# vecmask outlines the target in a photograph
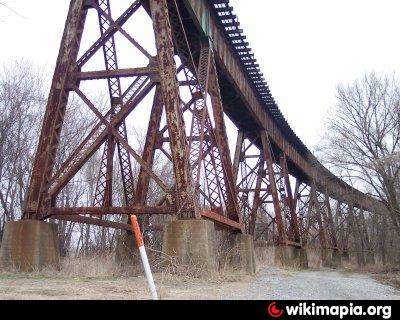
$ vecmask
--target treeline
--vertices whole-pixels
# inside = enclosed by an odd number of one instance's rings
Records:
[[[379,199],[387,209],[382,212],[377,212],[373,215],[366,213],[362,216],[353,218],[354,227],[349,229],[354,246],[359,251],[371,252],[380,257],[381,262],[398,265],[400,261],[399,249],[400,229],[400,85],[395,75],[378,75],[374,73],[369,73],[358,79],[353,83],[348,85],[340,84],[337,89],[337,104],[328,115],[326,123],[326,132],[316,153],[324,164],[344,180],[361,190]],[[358,258],[363,265],[368,260],[367,253],[359,254]]]
[[[400,160],[397,155],[400,151],[400,86],[394,76],[378,76],[370,73],[349,86],[340,85],[337,90],[337,105],[328,117],[326,133],[317,151],[318,157],[334,172],[352,185],[380,199],[388,210],[373,216],[366,214],[348,221],[345,229],[337,228],[337,237],[347,240],[352,248],[359,251],[380,253],[383,263],[390,257],[398,256],[400,233]],[[49,79],[40,68],[26,62],[22,61],[4,64],[0,72],[0,237],[4,229],[5,222],[20,219],[23,209],[47,98]],[[60,221],[60,243],[63,253],[89,254],[114,250],[118,230]],[[71,95],[62,132],[62,137],[58,152],[56,169],[61,165],[89,132],[97,121],[96,116],[75,96]],[[102,154],[98,151],[57,197],[57,204],[63,207],[92,206]],[[146,219],[145,225],[149,241],[161,242],[160,233],[153,232],[164,218],[151,217]],[[113,204],[124,205],[123,188],[119,170],[115,170]],[[157,154],[155,170],[163,177],[173,176],[171,165]],[[96,92],[96,105],[106,109],[108,104],[107,93]],[[134,132],[133,143],[141,149],[144,139],[144,133]],[[153,202],[158,199],[155,186],[151,185],[148,201]],[[121,223],[127,217],[104,217]],[[361,264],[368,262],[367,253],[359,258]],[[139,167],[135,162],[133,166],[134,176],[138,175]],[[118,158],[114,167],[119,168]]]
[[[50,79],[37,67],[25,61],[20,61],[5,64],[0,71],[0,223],[0,239],[6,222],[20,219],[24,209],[24,204],[46,104]],[[121,231],[78,223],[62,221],[57,221],[59,225],[60,245],[63,254],[89,254],[101,252],[110,252],[114,250],[117,236]],[[87,135],[97,122],[96,116],[83,103],[78,97],[71,94],[61,135],[62,139],[59,146],[55,168],[56,171],[60,166]],[[100,149],[62,191],[57,198],[57,205],[61,207],[68,207],[91,206],[95,192],[102,154]],[[124,203],[122,181],[119,170],[115,170],[115,175],[113,185],[113,203],[120,206]],[[170,175],[171,166],[156,158],[157,165],[156,170],[165,176]],[[102,94],[97,92],[96,105],[103,109],[107,107],[107,93]],[[144,139],[144,134],[140,132],[134,132],[133,143],[140,148]],[[127,217],[118,216],[102,218],[119,222],[126,222]],[[157,218],[147,219],[148,233],[152,232],[150,227],[157,222]],[[160,242],[160,235],[153,234],[147,239]],[[156,198],[154,187],[151,183],[149,193],[151,197]],[[138,166],[134,163],[133,168],[135,177],[138,173]],[[120,167],[116,156],[114,168]]]

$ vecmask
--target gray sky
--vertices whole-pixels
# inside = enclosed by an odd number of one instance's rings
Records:
[[[400,70],[400,44],[399,40],[400,20],[398,16],[400,12],[400,1],[395,0],[244,0],[230,0],[232,4],[265,75],[274,96],[290,124],[297,134],[311,149],[315,147],[323,131],[323,124],[326,114],[335,104],[335,89],[337,84],[350,82],[364,73],[371,71],[392,73]],[[25,58],[42,66],[51,72],[54,66],[69,4],[69,0],[6,0],[4,2],[20,14],[18,16],[0,5],[0,35],[2,42],[0,53],[0,63],[14,59]],[[113,0],[123,5],[125,0]]]

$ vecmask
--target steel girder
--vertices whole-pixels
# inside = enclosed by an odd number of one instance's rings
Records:
[[[226,227],[251,234],[256,238],[264,238],[278,245],[290,244],[297,246],[311,245],[348,250],[351,234],[359,234],[363,240],[361,245],[370,248],[370,241],[363,211],[355,201],[344,204],[334,199],[354,199],[347,196],[330,195],[332,187],[324,189],[321,176],[314,174],[314,166],[292,149],[276,126],[258,106],[259,102],[252,94],[245,77],[232,57],[231,48],[221,36],[219,28],[213,28],[213,41],[219,41],[217,46],[209,38],[188,36],[177,1],[158,0],[135,1],[115,20],[111,14],[110,0],[71,0],[70,7],[47,105],[30,183],[24,218],[45,219],[51,217],[126,229],[126,226],[93,218],[113,214],[175,214],[182,218],[206,218]],[[234,161],[232,165],[224,117],[227,102],[223,100],[216,61],[235,71],[238,91],[249,101],[254,126],[258,132],[239,132]],[[56,167],[57,153],[69,96],[73,91],[96,116],[98,121],[91,131],[66,160]],[[103,151],[95,194],[90,207],[63,208],[58,206],[57,196],[95,153]],[[139,155],[130,144],[126,118],[154,91],[154,96],[143,152]],[[134,15],[143,6],[151,15],[157,53],[153,56],[123,28],[125,24],[134,19]],[[107,80],[110,102],[109,109],[104,115],[82,90],[81,81]],[[119,68],[116,34],[121,35],[147,60],[147,65],[131,68]],[[78,58],[88,10],[96,11],[100,27],[100,37]],[[117,151],[125,199],[124,207],[115,207],[112,200],[114,160]],[[170,182],[155,172],[155,152],[161,152],[172,164],[174,182]],[[105,70],[82,71],[99,50],[104,54]],[[296,166],[307,173],[308,180],[297,178],[294,190],[291,185],[295,178],[288,170]],[[162,195],[156,203],[149,203],[148,193],[152,181]],[[139,165],[138,177],[134,176],[132,168],[133,161]],[[121,84],[121,79],[129,79],[130,83],[127,87]],[[174,57],[179,56],[180,66]],[[331,209],[336,201],[336,211]],[[189,97],[184,98],[183,89]],[[163,125],[163,114],[167,121]]]
[[[243,231],[236,192],[224,120],[217,73],[213,52],[206,39],[199,40],[200,54],[193,52],[188,42],[178,8],[174,1],[150,0],[148,8],[153,24],[157,53],[154,57],[124,29],[124,23],[134,19],[134,15],[143,5],[143,1],[135,1],[115,21],[111,14],[110,0],[89,1],[72,0],[51,89],[30,184],[24,218],[43,219],[55,217],[105,226],[121,226],[92,217],[117,214],[141,213],[146,214],[176,214],[181,218],[205,218],[227,227]],[[69,96],[72,91],[96,114],[98,122],[87,136],[63,163],[56,167],[56,157]],[[92,207],[63,208],[58,206],[57,197],[64,188],[95,153],[99,151],[104,146],[97,184]],[[129,143],[126,119],[155,88],[155,94],[143,154],[138,154]],[[115,34],[122,34],[148,61],[147,65],[137,68],[119,69],[117,55],[118,50],[115,40]],[[103,115],[80,86],[82,81],[107,80],[110,100],[110,110]],[[96,10],[100,26],[100,36],[80,58],[78,54],[88,10]],[[125,198],[125,208],[114,207],[112,200],[114,160],[117,149]],[[154,155],[158,149],[173,163],[174,184],[168,183],[154,171]],[[82,71],[84,66],[92,59],[99,50],[103,51],[106,70]],[[163,195],[156,206],[148,204],[147,194],[151,180],[155,183]],[[132,161],[137,162],[140,168],[137,179],[133,176]],[[182,87],[189,88],[190,100],[185,102],[182,96]],[[121,78],[130,79],[131,84],[123,89]],[[181,57],[182,65],[176,66],[175,52]],[[184,118],[191,117],[191,127],[188,131]],[[161,120],[164,112],[167,124],[162,127]],[[185,81],[177,81],[184,75]]]

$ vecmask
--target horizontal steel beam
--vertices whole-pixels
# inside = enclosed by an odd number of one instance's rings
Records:
[[[115,78],[135,77],[140,76],[146,76],[157,72],[153,69],[148,67],[141,67],[139,68],[132,68],[113,70],[90,71],[88,72],[77,72],[71,77],[77,81],[93,80],[97,80]]]
[[[103,227],[131,231],[131,225],[125,223],[121,223],[104,220],[102,220],[95,218],[78,216],[60,215],[55,215],[50,218],[65,221],[88,224]]]
[[[223,216],[220,214],[215,213],[211,211],[202,211],[201,214],[202,217],[206,219],[210,220],[216,223],[224,226],[230,228],[241,230],[241,227],[239,223],[232,220]]]
[[[354,204],[358,207],[371,211],[384,210],[383,205],[376,199],[368,196],[350,186],[335,176],[319,162],[309,151],[305,154],[288,138],[286,129],[281,127],[271,116],[267,111],[268,107],[263,101],[259,93],[252,84],[250,76],[237,55],[233,49],[231,41],[220,26],[220,19],[211,14],[209,29],[209,33],[213,44],[216,59],[219,66],[249,111],[249,115],[254,121],[254,123],[267,130],[272,142],[282,151],[296,168],[300,169],[309,181],[315,181],[318,191],[328,192],[331,197],[339,201]],[[200,33],[202,29],[201,25],[205,15],[214,8],[210,7],[210,2],[205,0],[184,0],[186,6],[191,13],[194,22],[198,27]]]
[[[155,207],[147,206],[134,206],[132,207],[113,207],[109,208],[105,207],[88,207],[66,208],[50,208],[48,213],[52,216],[60,216],[67,215],[65,216],[82,215],[133,215],[131,214],[140,215],[150,214],[149,215],[155,214],[159,214],[172,215],[177,213],[176,207],[164,206],[153,206]]]

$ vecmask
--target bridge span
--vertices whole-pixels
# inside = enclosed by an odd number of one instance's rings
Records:
[[[7,237],[2,246],[2,259],[23,265],[21,258],[9,253],[18,251],[15,243],[24,247],[24,254],[30,256],[30,265],[41,265],[58,260],[46,249],[36,247],[42,238],[51,239],[54,230],[42,221],[50,219],[71,221],[126,230],[130,229],[129,224],[108,216],[125,216],[133,213],[144,216],[169,215],[178,219],[164,225],[164,254],[177,254],[183,259],[193,259],[193,255],[210,266],[214,265],[215,226],[229,236],[232,245],[241,246],[245,254],[234,261],[253,270],[253,241],[279,248],[277,256],[284,262],[296,260],[303,265],[307,247],[319,247],[323,261],[328,265],[338,261],[351,250],[356,250],[354,237],[369,234],[364,220],[371,214],[378,214],[386,210],[379,201],[355,189],[326,169],[295,134],[283,116],[272,94],[228,0],[128,0],[127,9],[115,17],[113,0],[71,0],[70,6],[47,106],[32,174],[23,220],[16,225],[8,227]],[[62,130],[71,94],[79,97],[84,105],[92,111],[98,122],[84,140],[79,142],[73,152],[60,158],[59,146],[63,139]],[[97,152],[102,155],[98,168],[96,190],[90,205],[83,201],[72,207],[63,206],[62,192]],[[153,107],[140,110],[148,115],[149,123],[143,151],[137,152],[129,141],[135,113],[149,96],[153,99]],[[136,14],[142,10],[149,15],[157,54],[153,56],[128,28],[136,23]],[[103,114],[83,86],[94,81],[106,82],[109,93],[109,111]],[[132,66],[120,68],[121,37],[134,49],[139,61],[147,61],[138,65],[132,56]],[[229,117],[239,131],[234,155],[231,159],[224,115]],[[157,169],[156,154],[161,154],[172,167],[173,177],[164,177]],[[121,174],[123,189],[123,204],[115,201],[114,173],[118,167]],[[100,37],[92,39],[88,49],[83,50],[81,43],[85,30],[95,27],[100,31]],[[21,227],[34,238],[11,241],[20,234],[14,229]],[[97,53],[101,54],[106,69],[90,65]],[[48,261],[38,261],[40,249],[50,257]],[[96,27],[88,17],[89,12],[98,16]],[[150,199],[149,188],[155,188],[158,199]],[[137,175],[133,171],[134,162],[140,169]]]

